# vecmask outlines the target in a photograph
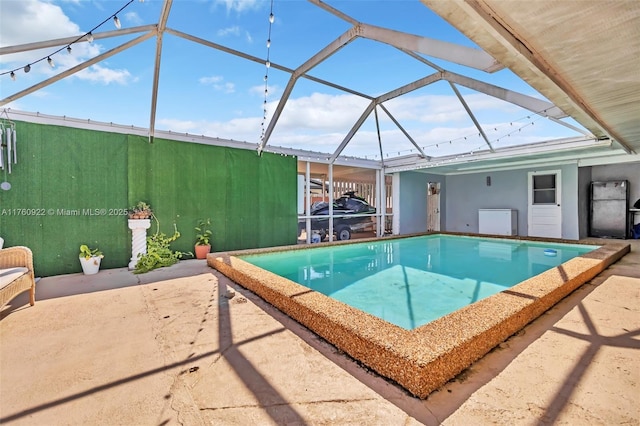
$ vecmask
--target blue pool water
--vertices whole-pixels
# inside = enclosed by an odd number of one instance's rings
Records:
[[[425,236],[261,254],[240,256],[243,260],[404,328],[411,330],[477,301],[499,292],[597,247],[574,244],[553,244],[514,240],[493,239],[445,235]]]

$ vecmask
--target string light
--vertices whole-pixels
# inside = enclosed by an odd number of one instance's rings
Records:
[[[494,138],[489,141],[492,143],[498,143],[502,139],[516,133],[529,126],[533,126],[535,121],[539,120],[546,117],[547,109],[535,113],[537,117],[535,120],[528,122],[516,129],[512,131]],[[435,143],[420,147],[424,150],[431,148],[439,148],[439,144],[445,143],[440,141]],[[449,144],[459,141],[466,141],[472,136],[468,135],[455,139],[449,140]],[[477,147],[472,152],[465,154],[468,155],[473,154],[474,151],[480,151],[485,146],[486,142],[484,144]],[[398,156],[405,153],[414,151],[412,149],[408,149],[406,150],[398,151]],[[519,119],[518,121],[526,119],[531,121],[531,115],[528,115]],[[508,126],[513,127],[513,122],[510,122]],[[477,137],[481,138],[481,133],[477,133]],[[494,127],[494,131],[498,131],[497,127]],[[476,134],[472,135],[476,137]]]
[[[113,19],[114,25],[119,29],[122,27],[117,15],[119,13],[132,3],[135,0],[128,0],[128,2],[118,10],[88,32],[80,36],[70,43],[47,55],[35,61],[29,63],[22,67],[17,68],[0,73],[0,76],[9,75],[14,81],[16,78],[15,72],[21,69],[27,74],[31,69],[31,66],[38,63],[46,60],[53,69],[55,65],[51,57],[63,50],[67,50],[70,55],[72,51],[71,45],[81,41],[85,40],[91,43],[95,39],[92,33],[103,25],[108,21]],[[144,0],[140,0],[141,4]]]
[[[264,87],[263,117],[261,125],[261,133],[260,140],[264,140],[265,134],[265,124],[267,117],[268,84],[268,75],[271,64],[270,59],[271,37],[272,25],[275,19],[273,12],[273,0],[271,0],[270,5],[269,24],[268,31],[268,35],[266,44],[267,52],[265,64]]]

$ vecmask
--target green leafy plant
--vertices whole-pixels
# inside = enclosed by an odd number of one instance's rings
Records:
[[[174,232],[172,236],[168,236],[164,233],[159,232],[159,222],[156,217],[157,227],[156,233],[147,237],[147,247],[146,254],[140,255],[133,272],[137,274],[141,273],[145,273],[157,268],[170,266],[176,263],[185,255],[191,255],[191,253],[187,253],[171,250],[170,244],[178,239],[181,235],[177,228],[177,226],[174,222]]]
[[[89,248],[88,245],[82,244],[80,247],[79,257],[82,258],[89,259],[92,257],[98,257],[103,258],[104,256],[102,252],[97,248],[93,249]]]
[[[209,218],[205,220],[200,220],[195,228],[196,232],[197,232],[196,237],[196,245],[210,245],[210,239],[212,235],[211,226],[211,222]]]
[[[150,205],[143,201],[139,201],[136,205],[128,209],[128,214],[130,219],[148,219],[152,217],[153,213]]]

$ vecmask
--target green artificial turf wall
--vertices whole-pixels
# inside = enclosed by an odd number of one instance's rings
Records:
[[[212,251],[295,244],[297,232],[296,197],[296,158],[264,153],[261,157],[254,151],[159,139],[150,142],[146,137],[16,121],[18,159],[10,175],[0,169],[0,180],[11,183],[11,190],[0,190],[0,236],[5,239],[5,247],[23,245],[33,249],[36,276],[57,275],[82,271],[78,259],[79,244],[99,247],[104,254],[101,269],[127,267],[131,256],[131,235],[125,210],[139,201],[145,201],[151,205],[159,223],[153,221],[148,233],[159,231],[171,235],[175,225],[182,236],[171,246],[174,250],[193,252],[197,220],[211,218],[213,232]]]

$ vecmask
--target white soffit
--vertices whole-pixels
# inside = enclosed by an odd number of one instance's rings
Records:
[[[609,137],[617,142],[629,153],[640,153],[640,0],[580,1],[537,0],[533,1],[505,0],[421,0],[424,4],[457,28],[495,58],[518,75],[565,112],[570,115],[598,137]]]
[[[486,150],[476,152],[471,155],[452,155],[420,160],[416,155],[394,158],[385,162],[385,173],[391,173],[409,171],[446,175],[526,168],[536,165],[542,165],[577,164],[581,166],[630,162],[640,162],[640,155],[636,154],[630,155],[621,149],[614,147],[612,141],[608,139],[603,140],[580,138],[569,138],[565,139],[543,142],[527,145],[503,148],[493,152]]]

